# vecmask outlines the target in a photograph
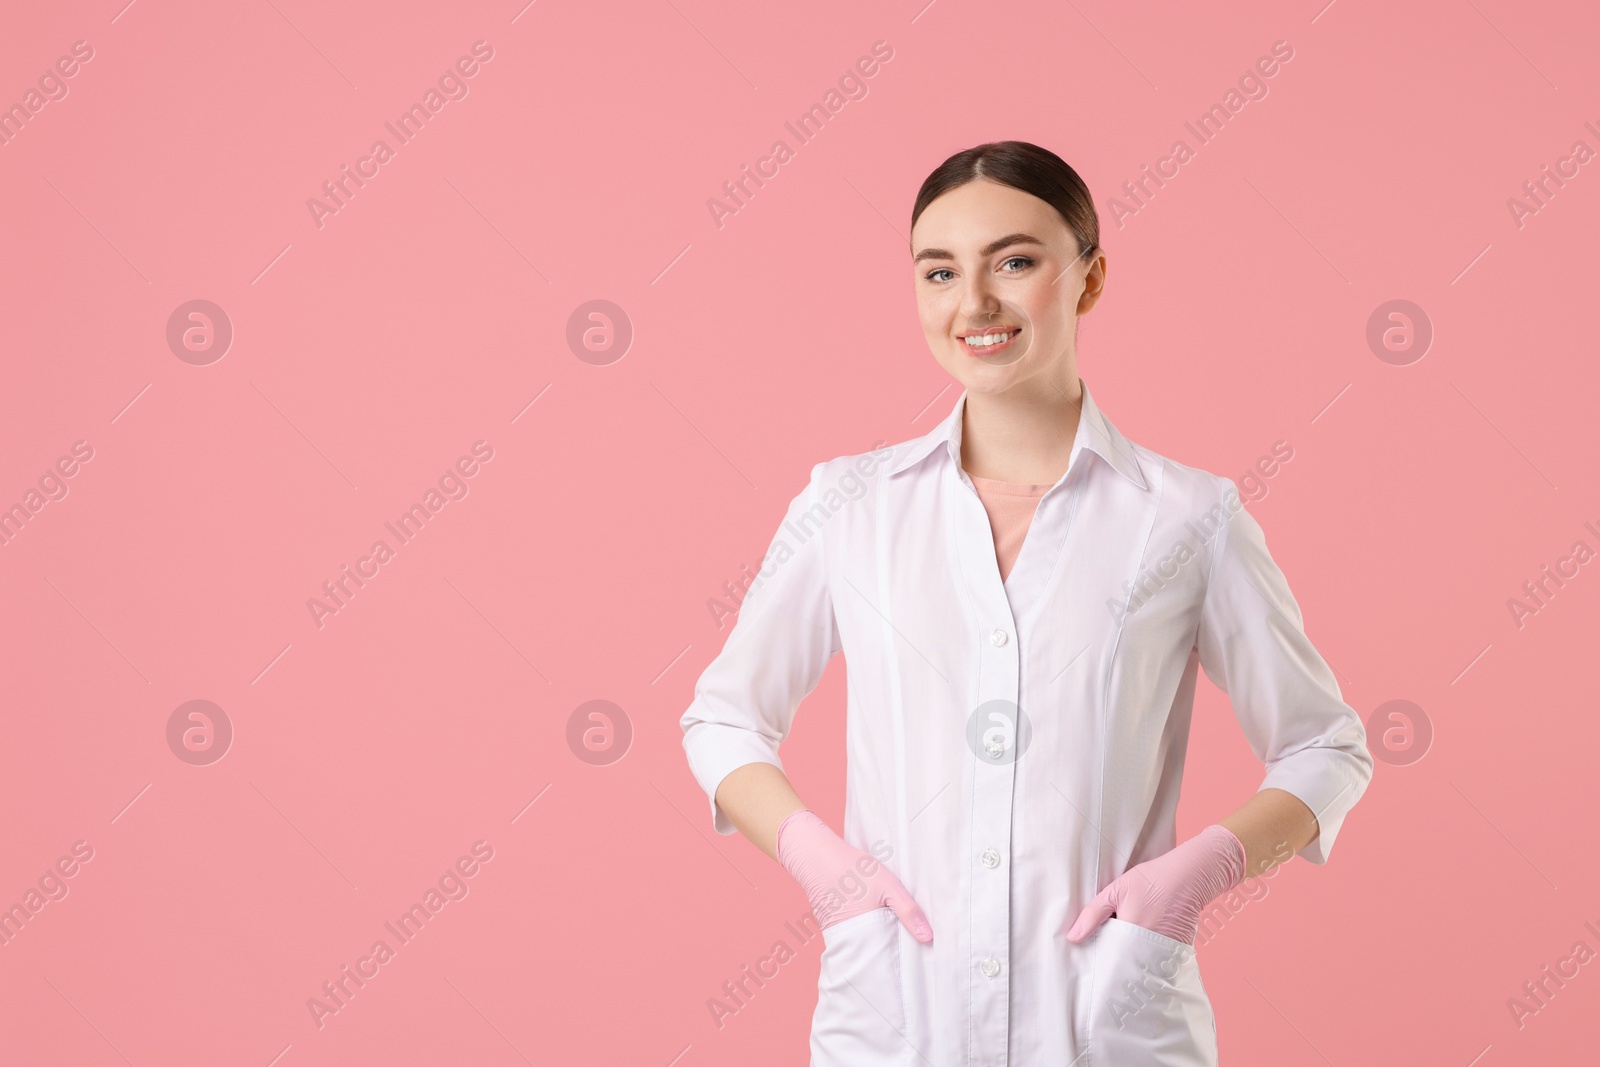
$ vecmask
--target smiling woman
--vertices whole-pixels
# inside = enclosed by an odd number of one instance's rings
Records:
[[[912,209],[912,262],[919,315],[928,345],[941,366],[972,392],[998,396],[1024,382],[1048,402],[968,436],[963,457],[968,472],[984,478],[1020,483],[1053,484],[1064,472],[1077,428],[1077,408],[1068,406],[1065,419],[1055,417],[1061,401],[1077,395],[1075,352],[1079,318],[1094,309],[1105,285],[1106,257],[1099,245],[1098,217],[1089,190],[1074,170],[1049,151],[1021,141],[973,147],[949,158],[923,183]],[[978,405],[971,405],[967,419],[979,417]]]
[[[927,434],[892,445],[848,509],[827,504],[827,488],[863,457],[846,455],[816,464],[775,534],[836,510],[743,607],[721,653],[702,673],[681,723],[689,765],[708,796],[717,833],[742,832],[805,889],[825,939],[811,1039],[811,1067],[1080,1063],[1215,1067],[1218,1029],[1192,946],[1209,904],[1294,854],[1321,865],[1373,772],[1362,723],[1301,626],[1301,613],[1234,481],[1172,460],[1123,437],[1077,373],[1077,321],[1103,297],[1107,267],[1093,203],[1080,177],[1052,152],[1023,142],[996,142],[955,154],[932,172],[914,203],[909,254],[917,309],[929,351],[963,390],[949,413]],[[1224,691],[1265,774],[1240,808],[1180,841],[1176,819],[1199,671]],[[848,661],[844,816],[838,834],[797,796],[777,755],[799,705],[841,650]],[[1104,612],[1195,527],[1207,533],[1138,612]],[[880,840],[891,852],[844,908],[825,893]]]

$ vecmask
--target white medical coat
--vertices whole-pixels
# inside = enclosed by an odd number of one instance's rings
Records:
[[[886,908],[827,927],[811,1041],[812,1066],[1065,1067],[1215,1064],[1215,1022],[1191,947],[1115,917],[1080,944],[1064,932],[1091,897],[1132,866],[1171,849],[1198,668],[1226,693],[1270,786],[1295,794],[1316,814],[1321,833],[1298,854],[1321,865],[1374,769],[1362,723],[1303,630],[1301,612],[1232,480],[1177,463],[1125,439],[1083,389],[1081,417],[1065,474],[1041,498],[1012,571],[1002,583],[986,512],[959,460],[965,392],[932,432],[882,449],[819,463],[792,502],[722,650],[703,672],[681,723],[689,768],[710,798],[728,772],[753,761],[782,766],[778,753],[799,705],[837,651],[847,657],[847,773],[843,839],[886,860],[928,916],[935,941],[920,945]],[[715,831],[735,832],[712,799]]]

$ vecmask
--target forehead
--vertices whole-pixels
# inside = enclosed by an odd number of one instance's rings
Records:
[[[1030,232],[1046,242],[1067,237],[1067,229],[1058,212],[1044,200],[1016,188],[980,178],[944,193],[928,205],[911,232],[913,251],[932,245],[957,252],[973,252],[996,237],[1013,232]]]

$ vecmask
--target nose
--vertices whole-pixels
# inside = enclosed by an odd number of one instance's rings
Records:
[[[960,310],[966,322],[980,322],[985,319],[992,318],[999,314],[1002,305],[987,276],[981,274],[967,279],[963,289]]]

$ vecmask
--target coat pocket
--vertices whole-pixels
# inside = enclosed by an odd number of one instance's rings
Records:
[[[1108,918],[1095,933],[1093,998],[1087,1062],[1097,1067],[1147,1067],[1217,1067],[1217,1048],[1214,1014],[1203,986],[1193,947],[1122,919]]]
[[[824,948],[820,963],[818,1004],[814,1016],[810,1042],[812,1067],[872,1067],[902,1062],[902,1053],[909,1049],[904,1033],[906,1026],[901,971],[899,918],[889,908],[879,908],[823,928]]]

